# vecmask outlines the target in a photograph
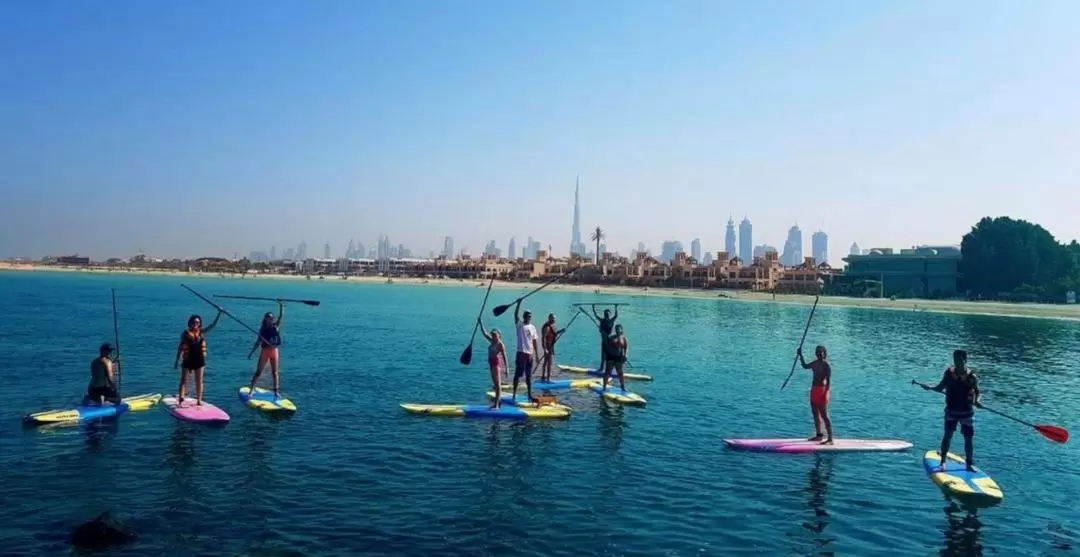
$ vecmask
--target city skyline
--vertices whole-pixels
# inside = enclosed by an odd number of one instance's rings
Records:
[[[173,6],[169,19],[135,5],[110,5],[107,18],[96,5],[69,2],[46,11],[26,2],[5,4],[6,69],[12,86],[0,88],[0,162],[5,203],[0,204],[0,257],[77,253],[101,259],[141,252],[179,257],[229,256],[307,241],[316,255],[327,242],[339,256],[351,237],[371,246],[381,234],[422,254],[436,251],[447,234],[476,254],[492,239],[532,236],[560,256],[599,225],[610,250],[628,255],[639,241],[657,251],[664,241],[701,239],[702,253],[722,251],[727,216],[752,218],[749,246],[782,245],[793,222],[825,229],[836,246],[892,247],[957,243],[984,216],[1006,215],[1038,223],[1064,242],[1080,236],[1080,226],[1065,200],[1075,188],[1075,153],[1080,147],[1080,80],[1073,69],[1080,50],[1080,3],[1056,3],[1053,10],[1019,10],[1005,2],[914,2],[811,5],[710,3],[636,4],[432,5],[420,19],[410,3],[288,5],[262,11],[241,3],[216,6],[213,19],[199,3]],[[578,234],[574,239],[568,180],[580,174]],[[186,55],[175,56],[181,36]]]

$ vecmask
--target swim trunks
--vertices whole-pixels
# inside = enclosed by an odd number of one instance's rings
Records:
[[[515,375],[513,376],[517,379],[524,375],[529,382],[531,379],[533,368],[533,360],[532,355],[518,351],[516,355]]]
[[[815,385],[811,387],[810,394],[810,403],[816,405],[825,405],[829,403],[830,399],[830,393],[826,386]]]

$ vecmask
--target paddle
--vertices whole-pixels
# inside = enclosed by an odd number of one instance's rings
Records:
[[[182,283],[181,286],[205,302],[212,306],[220,312],[233,320],[256,335],[261,340],[268,345],[273,345],[256,330],[234,316],[226,310],[209,299],[200,294]]]
[[[500,316],[504,313],[511,307],[521,302],[525,299],[534,294],[577,271],[577,268],[572,268],[564,273],[546,282],[539,287],[524,295],[516,299],[515,301],[508,304],[497,306],[493,309],[493,313],[496,317]]]
[[[571,327],[574,322],[581,314],[577,312],[568,324],[558,332],[556,334],[553,344],[557,342],[566,331]],[[537,365],[538,367],[542,365],[547,357],[546,352],[539,360]]]
[[[117,376],[116,395],[117,399],[121,400],[122,373],[120,365],[120,348],[118,328],[118,318],[115,293],[115,289],[111,289],[112,308],[114,327],[114,341],[116,348],[117,355],[116,362]]]
[[[580,314],[586,315],[594,324],[603,337],[603,332],[598,321],[596,320],[594,316],[587,313],[580,305],[577,308]],[[627,358],[625,362],[627,367],[636,368]],[[588,305],[593,305],[591,304],[585,304]],[[602,369],[599,371],[603,371]]]
[[[315,300],[286,299],[263,297],[240,296],[228,295],[220,295],[214,294],[214,298],[238,299],[243,300],[270,301],[293,303],[300,303],[312,306],[319,306],[322,302]]]
[[[1069,433],[1066,429],[1059,426],[1051,425],[1038,425],[1019,419],[985,406],[978,404],[977,407],[981,409],[992,413],[1034,429],[1046,438],[1051,441],[1063,444],[1067,442],[1069,437]],[[925,389],[932,390],[929,386],[912,379],[911,384],[920,386]]]
[[[795,357],[789,374],[783,383],[780,390],[782,391],[786,386],[794,373],[796,365],[800,359],[798,354],[803,348],[808,331],[819,300],[819,296],[815,296],[815,300],[810,313],[801,339],[798,348],[797,353]]]
[[[575,303],[571,306],[578,307],[601,306],[624,306],[631,305],[628,303]]]
[[[474,330],[471,335],[469,344],[467,346],[463,351],[459,358],[460,363],[467,366],[471,364],[473,352],[473,344],[475,339],[475,335],[479,327],[486,304],[492,288],[494,280],[494,276],[492,276],[479,313],[478,318],[474,326]]]

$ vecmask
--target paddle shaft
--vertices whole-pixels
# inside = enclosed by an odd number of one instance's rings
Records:
[[[117,367],[117,378],[116,395],[119,400],[121,398],[122,376],[121,364],[119,363],[121,353],[120,348],[118,328],[118,317],[115,292],[115,289],[111,289],[112,308],[114,329],[114,342],[116,346],[117,358],[116,369]]]
[[[580,313],[574,315],[570,322],[561,331],[557,333],[553,344],[558,341],[561,337],[570,327],[579,316]],[[547,357],[547,353],[544,353],[538,361],[538,366],[544,362]]]
[[[819,296],[816,296],[810,313],[801,339],[798,348],[797,353],[793,361],[789,374],[781,386],[781,391],[785,388],[793,375],[799,360],[799,354],[803,348],[808,331],[819,300]]]
[[[470,338],[469,347],[472,347],[475,339],[475,335],[479,328],[483,313],[487,303],[495,279],[493,275],[489,282],[489,286],[487,290],[480,309],[476,323],[474,325],[474,329]]]
[[[1021,424],[1037,429],[1039,426],[1003,413],[999,411],[981,405],[981,403],[977,407],[982,410],[984,410]],[[915,381],[913,378],[912,383],[928,390],[933,390],[929,385]],[[945,393],[938,393],[943,395]]]
[[[518,298],[512,303],[494,308],[497,312],[501,307],[502,311],[496,314],[497,316],[505,312],[507,308],[523,301],[530,296],[540,291],[577,271],[577,268],[573,268],[558,276],[549,280],[537,288]]]
[[[263,297],[240,296],[228,295],[214,295],[214,297],[220,298],[245,300],[266,301],[271,301],[291,303],[300,303],[312,306],[318,306],[321,302],[314,300],[286,299]]]
[[[185,284],[181,284],[181,286],[196,296],[239,324],[253,333],[263,342],[267,345],[274,345],[271,343],[257,331],[239,319],[234,316],[226,310],[212,301],[192,289]]]
[[[585,314],[594,324],[597,328],[603,337],[604,336],[603,332],[598,321],[592,315],[588,314],[585,310],[578,306],[578,310],[580,314]],[[627,357],[625,364],[629,367],[636,368],[630,361]],[[607,342],[607,338],[605,336],[605,342]]]

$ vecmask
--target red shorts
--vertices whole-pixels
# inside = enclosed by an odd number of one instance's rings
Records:
[[[261,348],[261,357],[268,360],[272,358],[276,358],[278,355],[278,348],[274,346],[265,346]]]
[[[816,385],[811,387],[810,394],[810,402],[814,405],[827,405],[830,400],[830,391],[824,386],[818,386]]]

